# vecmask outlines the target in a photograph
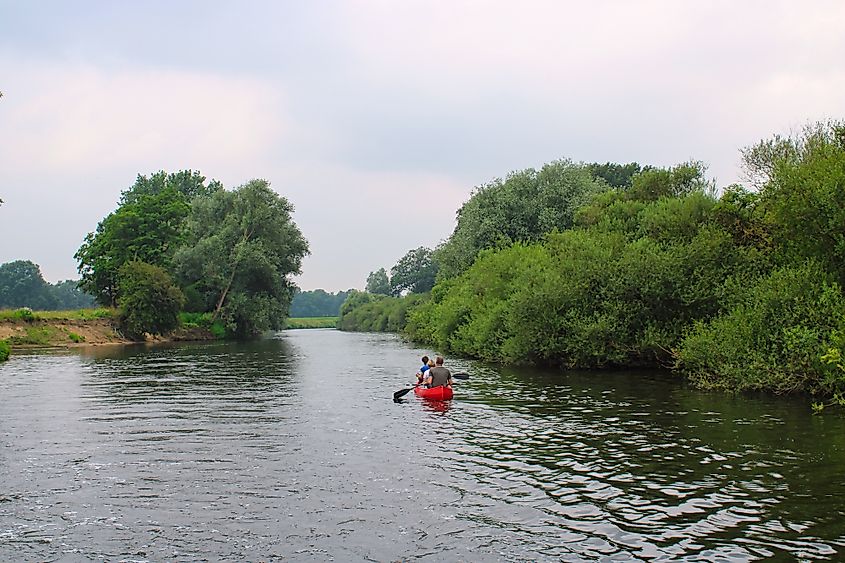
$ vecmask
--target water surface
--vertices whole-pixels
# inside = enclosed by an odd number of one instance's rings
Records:
[[[451,367],[472,373],[450,403],[428,403],[411,396],[395,404],[390,395],[410,381],[422,352],[389,335],[310,330],[282,332],[275,338],[252,343],[92,348],[77,354],[15,356],[0,368],[0,560],[119,561],[287,560],[304,561],[465,561],[842,559],[845,555],[845,418],[837,412],[812,417],[806,399],[735,397],[694,391],[668,374],[647,372],[565,373],[490,368],[453,358]]]

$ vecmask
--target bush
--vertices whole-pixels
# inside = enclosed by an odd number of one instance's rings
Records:
[[[695,383],[703,387],[733,390],[767,390],[782,393],[801,391],[829,396],[841,390],[842,378],[835,366],[821,360],[832,349],[843,349],[845,330],[845,301],[838,283],[831,281],[821,265],[813,261],[801,265],[780,268],[751,287],[735,295],[734,302],[725,313],[709,321],[698,322],[684,339],[676,352],[677,362]]]
[[[28,307],[24,307],[15,310],[12,316],[16,319],[21,320],[28,322],[31,322],[37,319],[37,317],[34,313],[32,309]]]
[[[143,340],[145,333],[154,334],[164,334],[175,328],[178,323],[178,314],[184,299],[182,293],[174,283],[169,274],[160,267],[133,260],[120,268],[118,280],[120,297],[118,302],[119,316],[119,324],[126,337]]]
[[[70,340],[75,343],[81,343],[85,342],[85,337],[71,331],[68,335],[69,340]]]
[[[0,340],[0,362],[7,361],[10,354],[10,347],[9,343],[5,340]]]

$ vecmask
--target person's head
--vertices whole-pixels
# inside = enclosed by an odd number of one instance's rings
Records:
[[[435,361],[430,359],[429,358],[427,365],[430,367],[435,367]]]
[[[441,356],[437,356],[436,359],[436,365],[438,366],[442,366],[444,362],[444,358]]]
[[[421,359],[422,363],[425,365],[427,365],[429,361],[429,360],[428,356],[423,356]]]

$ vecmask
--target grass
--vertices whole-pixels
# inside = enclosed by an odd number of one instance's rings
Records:
[[[322,328],[336,328],[338,317],[301,317],[299,318],[288,318],[285,327],[287,329],[299,329]]]
[[[216,339],[223,339],[225,336],[225,325],[219,320],[212,321],[212,313],[179,312],[179,324],[184,328],[202,328],[208,330]]]
[[[68,335],[69,340],[70,340],[75,343],[81,343],[85,342],[85,337],[74,332],[69,332]]]
[[[7,340],[10,345],[25,345],[48,346],[55,337],[57,333],[57,329],[50,326],[42,326],[34,327],[27,327],[24,335],[16,335],[10,336]]]
[[[105,318],[113,318],[116,314],[115,309],[103,308],[98,308],[56,311],[33,311],[27,308],[10,310],[0,310],[0,320],[22,320],[26,321],[43,320],[89,320]]]

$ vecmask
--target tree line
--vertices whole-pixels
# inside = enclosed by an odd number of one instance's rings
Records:
[[[142,338],[144,333],[163,334],[177,326],[179,311],[205,314],[208,322],[219,324],[230,337],[247,338],[267,330],[282,328],[295,287],[288,276],[299,273],[302,259],[308,252],[308,244],[291,217],[293,209],[290,203],[271,189],[267,181],[256,179],[228,191],[219,181],[207,181],[199,172],[187,170],[174,173],[158,172],[148,176],[138,175],[135,184],[122,193],[117,209],[100,221],[95,231],[88,234],[75,255],[81,276],[80,287],[103,305],[117,307],[120,327],[127,336]]]
[[[557,161],[540,168],[515,172],[477,188],[458,212],[454,233],[431,253],[438,272],[431,291],[400,297],[353,294],[342,308],[339,326],[344,329],[394,330],[442,350],[498,362],[588,368],[635,366],[663,366],[677,369],[701,387],[740,390],[800,391],[841,400],[845,387],[841,357],[845,339],[845,126],[841,122],[814,123],[793,136],[774,136],[742,151],[746,182],[718,190],[698,161],[667,168]]]
[[[44,279],[39,265],[27,260],[17,260],[0,265],[0,309],[10,309],[28,307],[34,310],[66,310],[92,307],[95,303],[93,297],[82,291],[75,280],[64,280],[52,285]]]
[[[290,317],[325,317],[338,316],[342,305],[346,300],[352,290],[342,291],[335,293],[329,293],[322,289],[318,289],[310,291],[304,291],[296,290],[290,306]]]

